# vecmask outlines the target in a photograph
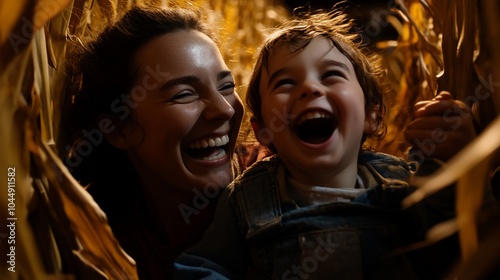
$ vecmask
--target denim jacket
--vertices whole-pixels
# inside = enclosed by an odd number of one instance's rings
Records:
[[[409,195],[412,189],[407,182],[417,167],[398,158],[381,153],[363,152],[359,156],[358,172],[368,189],[350,202],[337,202],[300,207],[287,197],[285,189],[287,172],[279,157],[273,156],[256,163],[237,178],[221,195],[213,223],[199,243],[179,257],[175,263],[175,279],[390,279],[408,279],[417,278],[410,258],[396,251],[403,246],[419,239],[429,226],[453,216],[454,199],[447,194],[424,207],[416,207],[402,212],[400,204],[402,199]]]

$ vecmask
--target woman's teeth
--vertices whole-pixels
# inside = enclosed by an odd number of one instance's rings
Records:
[[[211,161],[220,159],[226,157],[226,151],[224,146],[229,143],[229,137],[226,133],[226,135],[218,137],[207,138],[193,142],[188,145],[188,149],[186,149],[186,153],[187,153],[191,156],[200,160]]]
[[[211,147],[218,147],[226,145],[229,141],[229,139],[228,135],[224,135],[224,136],[205,139],[204,139],[194,142],[189,145],[189,148],[194,149],[204,148]]]
[[[209,156],[200,158],[203,160],[215,160],[223,158],[226,154],[226,151],[223,149],[219,149],[216,154]]]

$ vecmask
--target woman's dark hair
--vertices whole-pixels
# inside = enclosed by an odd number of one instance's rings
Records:
[[[109,177],[110,168],[121,169],[126,167],[118,165],[122,162],[128,162],[125,153],[111,146],[105,139],[104,134],[114,127],[119,128],[124,122],[131,122],[130,106],[126,102],[136,79],[136,70],[133,62],[135,55],[142,46],[158,36],[180,30],[194,30],[202,32],[215,41],[214,35],[202,21],[199,14],[193,11],[179,8],[159,8],[133,7],[125,15],[113,25],[106,28],[94,41],[82,46],[80,50],[76,52],[74,61],[69,68],[70,84],[69,96],[71,96],[68,125],[73,132],[72,147],[65,163],[70,169],[75,177],[83,184],[88,184],[103,177]]]

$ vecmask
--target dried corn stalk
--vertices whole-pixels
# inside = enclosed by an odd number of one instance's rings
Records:
[[[493,85],[485,83],[485,78],[491,75],[498,77],[499,69],[489,69],[483,65],[492,65],[487,62],[498,57],[499,44],[495,41],[489,42],[490,38],[498,38],[499,34],[497,28],[490,28],[491,23],[480,26],[485,30],[479,30],[478,19],[488,12],[484,10],[479,13],[477,1],[461,0],[449,1],[441,0],[429,1],[421,0],[417,1],[399,1],[401,13],[416,30],[420,38],[426,39],[429,30],[433,30],[437,34],[442,37],[442,41],[432,40],[423,40],[424,46],[420,45],[418,49],[427,48],[433,44],[441,48],[442,54],[442,71],[437,77],[438,86],[437,91],[446,90],[452,93],[456,99],[462,100],[472,107],[476,116],[484,127],[488,126],[486,130],[472,143],[450,161],[448,165],[434,176],[416,180],[415,184],[421,188],[404,203],[408,205],[414,203],[428,195],[452,182],[457,181],[457,217],[454,223],[448,222],[442,225],[438,225],[433,231],[433,236],[446,236],[458,228],[462,253],[462,260],[466,261],[472,256],[478,247],[477,218],[483,198],[484,188],[488,185],[490,170],[498,165],[499,160],[497,151],[500,146],[500,126],[498,98],[494,91]],[[418,19],[405,7],[409,6],[420,5],[426,12],[426,18],[431,19],[433,24],[422,30],[418,25]],[[414,77],[425,83],[425,79],[434,79],[434,77],[422,75]],[[482,38],[489,38],[478,41],[478,31],[486,32]],[[497,19],[490,15],[489,19],[493,21]],[[489,58],[484,52],[489,49]],[[478,62],[477,57],[483,58]]]
[[[8,182],[8,178],[14,178],[15,182],[13,189],[15,189],[14,195],[10,197],[6,185],[0,192],[0,217],[1,221],[0,240],[0,278],[5,279],[18,279],[22,277],[29,279],[44,279],[48,278],[42,263],[36,244],[33,233],[28,222],[28,206],[32,191],[29,169],[29,155],[27,151],[27,142],[25,130],[28,124],[27,116],[29,108],[22,92],[24,77],[18,73],[26,73],[31,57],[31,48],[25,48],[11,58],[7,66],[2,67],[0,74],[0,118],[2,122],[0,129],[0,153],[1,157],[0,166],[1,171],[0,176],[2,182]],[[15,230],[13,233],[10,227],[6,226],[15,222]],[[10,258],[11,250],[15,254],[14,258]],[[14,240],[15,243],[8,243],[8,240]],[[9,197],[16,200],[9,201]]]
[[[81,279],[137,279],[134,261],[124,253],[109,229],[105,216],[85,191],[69,175],[52,150],[54,130],[50,72],[49,58],[54,66],[57,57],[53,51],[61,52],[64,47],[58,47],[46,41],[44,26],[67,6],[69,1],[58,1],[37,1],[34,6],[28,5],[18,9],[23,11],[18,18],[13,20],[16,24],[11,30],[4,30],[9,33],[8,41],[4,40],[1,46],[2,54],[10,54],[3,62],[0,69],[0,99],[2,126],[0,141],[2,177],[7,181],[6,176],[16,182],[0,193],[0,204],[2,211],[2,229],[9,228],[6,235],[2,232],[1,252],[11,252],[11,255],[2,254],[1,279],[70,279],[72,273],[78,274]],[[16,9],[12,3],[8,7],[3,0],[0,6]],[[52,22],[56,30],[58,23]]]
[[[412,183],[420,188],[404,201],[404,206],[409,206],[419,201],[429,195],[457,181],[457,225],[459,230],[462,229],[470,232],[471,240],[461,241],[471,245],[465,244],[465,254],[467,254],[465,259],[475,251],[477,244],[476,234],[474,229],[476,224],[476,215],[479,209],[479,203],[482,199],[483,189],[486,184],[487,186],[488,172],[491,167],[491,163],[499,160],[500,136],[500,117],[497,117],[484,131],[482,134],[448,162],[447,166],[430,177],[415,178]],[[452,227],[447,227],[447,233],[439,234],[440,237],[447,236],[454,232],[456,228]]]
[[[443,68],[442,55],[441,55],[439,31],[434,28],[433,19],[428,12],[428,8],[417,1],[397,1],[400,9],[394,10],[401,22],[395,17],[391,18],[393,24],[398,26],[399,36],[396,42],[380,42],[377,47],[383,49],[388,49],[395,45],[394,49],[383,57],[387,65],[390,82],[397,93],[394,97],[388,97],[387,132],[383,140],[376,143],[370,143],[371,146],[375,146],[377,150],[396,155],[403,156],[410,144],[404,140],[404,129],[411,121],[413,106],[417,101],[432,99],[435,95],[438,87],[436,77]]]

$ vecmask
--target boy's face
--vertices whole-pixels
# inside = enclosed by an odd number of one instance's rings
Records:
[[[352,64],[328,39],[320,36],[315,38],[302,50],[294,52],[289,45],[279,45],[274,48],[269,58],[268,71],[263,70],[259,88],[262,101],[262,122],[258,123],[255,131],[258,139],[265,144],[273,144],[294,179],[310,184],[328,185],[332,177],[346,169],[356,168],[358,153],[360,148],[363,132],[369,132],[371,125],[365,114],[365,98]]]

